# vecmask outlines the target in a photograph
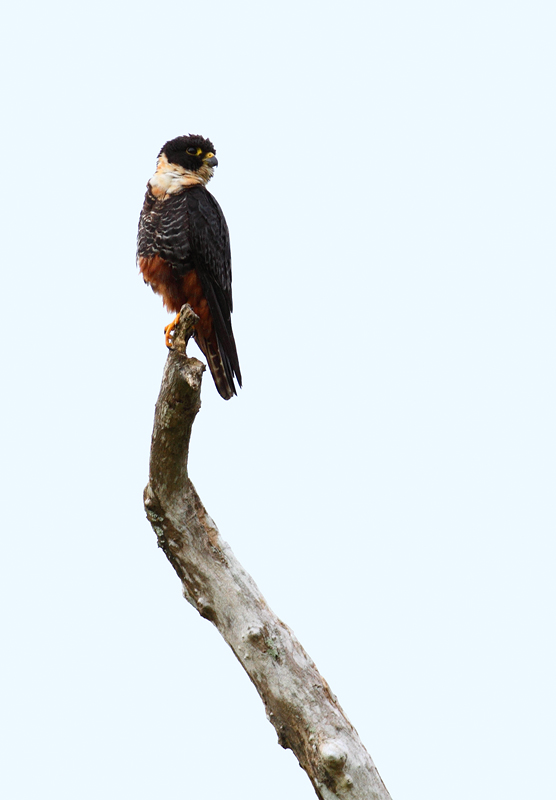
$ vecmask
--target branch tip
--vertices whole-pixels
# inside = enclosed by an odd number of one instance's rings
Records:
[[[172,350],[185,356],[187,344],[189,340],[194,334],[194,329],[196,324],[199,320],[198,316],[188,304],[181,306],[179,322],[177,323],[172,341]]]

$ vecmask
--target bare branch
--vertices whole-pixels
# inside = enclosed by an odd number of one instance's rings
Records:
[[[185,355],[185,347],[197,318],[188,306],[183,306],[172,349],[168,356],[156,409],[152,441],[149,483],[144,492],[145,509],[162,548],[182,582],[185,597],[201,615],[213,623],[230,646],[255,686],[265,706],[268,719],[275,727],[280,745],[293,751],[321,800],[391,800],[389,795],[370,757],[327,684],[292,632],[270,609],[250,575],[243,569],[204,508],[188,476],[187,461],[192,424],[199,409],[203,363]]]

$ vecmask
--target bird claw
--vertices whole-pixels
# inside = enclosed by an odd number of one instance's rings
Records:
[[[166,345],[169,349],[173,349],[173,341],[175,333],[175,329],[180,319],[180,313],[178,313],[174,320],[170,323],[164,328],[165,340]]]

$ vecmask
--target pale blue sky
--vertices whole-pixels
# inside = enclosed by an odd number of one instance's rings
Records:
[[[8,800],[134,800],[206,798],[304,800],[314,793],[291,754],[280,749],[254,689],[218,633],[181,598],[180,587],[145,519],[142,506],[154,405],[166,354],[161,331],[169,318],[136,273],[134,236],[145,187],[162,143],[180,133],[202,133],[215,143],[220,165],[210,186],[228,218],[232,240],[236,337],[245,384],[238,398],[225,404],[205,377],[202,410],[193,432],[189,472],[212,517],[277,614],[295,631],[354,723],[395,800],[472,800],[555,798],[554,752],[555,313],[554,5],[547,2],[293,3],[100,3],[29,3],[5,12],[3,45],[4,283],[3,515],[0,794]]]

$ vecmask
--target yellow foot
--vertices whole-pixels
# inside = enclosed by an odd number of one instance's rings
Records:
[[[180,313],[178,313],[174,320],[168,325],[164,328],[166,346],[170,349],[172,348],[173,336],[176,327],[179,322],[180,318]]]

